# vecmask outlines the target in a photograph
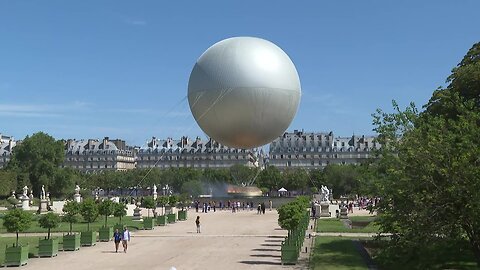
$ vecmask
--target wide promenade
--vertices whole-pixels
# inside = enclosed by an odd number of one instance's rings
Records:
[[[195,210],[190,210],[188,220],[179,222],[163,227],[157,227],[153,230],[132,232],[132,240],[129,244],[129,248],[126,254],[122,252],[114,253],[114,242],[104,243],[98,243],[93,247],[82,247],[78,252],[62,252],[55,258],[30,259],[28,265],[22,269],[48,270],[55,269],[77,270],[84,269],[126,269],[170,269],[174,267],[178,270],[189,269],[294,269],[300,266],[282,266],[280,262],[280,244],[286,234],[286,230],[281,230],[277,223],[278,213],[274,210],[270,212],[267,208],[266,215],[257,215],[256,211],[242,211],[235,213],[228,211],[221,211],[205,213],[195,213]],[[199,214],[203,230],[200,234],[196,234],[195,217]]]

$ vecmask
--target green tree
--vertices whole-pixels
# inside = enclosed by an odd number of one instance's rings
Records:
[[[309,179],[309,177],[305,169],[301,168],[297,168],[289,170],[288,170],[284,172],[285,185],[283,186],[288,190],[305,190],[307,187]]]
[[[447,88],[435,91],[424,112],[418,114],[413,104],[402,112],[394,103],[395,113],[386,113],[380,110],[373,116],[379,138],[385,146],[381,153],[381,158],[378,162],[376,176],[381,180],[379,185],[382,199],[378,209],[382,212],[379,221],[382,231],[392,233],[392,239],[380,255],[390,254],[397,264],[407,264],[413,257],[417,260],[414,267],[420,269],[433,268],[433,260],[422,260],[417,250],[426,249],[428,245],[447,240],[453,242],[463,239],[467,240],[480,267],[480,168],[479,164],[480,148],[480,108],[479,104],[480,78],[480,44],[476,43],[448,79],[449,84]]]
[[[298,226],[302,218],[305,213],[307,206],[308,208],[309,201],[308,197],[301,196],[294,200],[279,207],[277,210],[279,214],[278,221],[279,225],[281,228],[289,231],[289,234]]]
[[[174,195],[171,195],[167,198],[169,199],[168,202],[169,206],[174,207],[177,205],[178,201],[178,196]]]
[[[191,203],[192,202],[189,195],[185,193],[182,193],[178,198],[179,205],[183,211],[185,207],[188,207]]]
[[[74,201],[70,201],[66,203],[65,203],[62,210],[64,214],[63,217],[63,221],[68,222],[69,224],[69,234],[72,234],[73,224],[74,223],[78,222],[78,215],[80,211],[80,204]]]
[[[156,207],[156,203],[152,196],[147,196],[149,197],[144,197],[142,203],[142,207],[146,208],[147,209],[147,213],[148,217],[151,209],[153,212]]]
[[[121,224],[122,220],[123,217],[126,216],[127,212],[127,206],[125,204],[121,203],[117,203],[115,204],[114,205],[114,209],[113,214],[114,216],[119,218],[119,224]]]
[[[169,197],[167,196],[161,196],[157,197],[157,202],[160,207],[161,207],[162,211],[162,215],[164,215],[164,208],[169,202]]]
[[[253,169],[241,164],[238,164],[234,165],[229,168],[230,174],[232,180],[231,183],[238,185],[246,184],[251,182],[256,175],[257,171],[257,168]]]
[[[0,196],[5,197],[7,197],[11,192],[12,191],[17,189],[17,174],[13,171],[4,170],[0,170]]]
[[[114,209],[115,203],[110,200],[107,199],[98,204],[98,213],[103,216],[105,217],[105,221],[104,226],[107,227],[108,216],[112,215],[114,213]]]
[[[99,214],[98,209],[98,207],[94,200],[90,199],[85,199],[80,205],[80,213],[85,221],[87,222],[87,231],[90,231],[90,223],[94,222],[97,218]]]
[[[19,244],[19,232],[23,232],[27,230],[30,226],[32,219],[32,214],[21,209],[17,208],[10,210],[5,215],[3,219],[3,225],[6,229],[7,231],[11,233],[15,232],[16,234],[16,246],[20,245]]]
[[[47,238],[48,239],[50,239],[50,233],[52,228],[54,228],[58,227],[61,221],[61,219],[59,215],[55,213],[51,212],[46,213],[48,214],[41,215],[39,219],[38,220],[39,225],[43,228],[48,229]]]
[[[30,182],[33,187],[34,193],[39,194],[42,184],[46,186],[48,190],[55,189],[49,179],[53,179],[53,177],[60,164],[64,161],[64,146],[62,141],[57,141],[52,137],[47,134],[42,132],[39,132],[32,135],[31,137],[27,136],[24,140],[13,149],[11,161],[8,164],[7,168],[18,170],[21,172],[28,173]]]
[[[189,194],[194,197],[197,197],[202,194],[203,190],[202,183],[198,180],[191,180],[184,183],[183,184],[181,190],[182,193],[186,193]]]
[[[71,168],[58,168],[54,173],[53,178],[52,185],[50,185],[49,190],[52,196],[57,197],[63,197],[70,193],[74,188],[75,183],[82,181],[77,171]]]
[[[283,183],[284,183],[282,174],[280,172],[276,167],[272,166],[269,166],[260,172],[256,180],[256,183],[258,187],[264,187],[268,189],[269,191],[276,190],[277,190],[282,187]]]
[[[354,194],[358,192],[359,184],[359,176],[356,170],[356,165],[341,165],[335,164],[326,166],[324,170],[324,176],[325,184],[334,191],[334,196],[337,198],[342,195],[347,195]]]

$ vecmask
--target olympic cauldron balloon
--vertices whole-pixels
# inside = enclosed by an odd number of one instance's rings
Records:
[[[249,37],[236,37],[223,40],[215,44],[205,51],[197,61],[191,73],[188,86],[188,97],[189,105],[195,119],[203,131],[213,139],[227,146],[246,149],[260,146],[269,143],[282,134],[287,129],[296,113],[300,101],[301,91],[299,76],[293,63],[286,53],[276,45],[264,39]]]

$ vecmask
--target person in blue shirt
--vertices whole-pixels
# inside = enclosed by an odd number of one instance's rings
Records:
[[[116,251],[114,252],[118,252],[119,245],[122,239],[122,233],[120,233],[118,229],[115,229],[115,231],[113,235],[115,245],[115,249]]]

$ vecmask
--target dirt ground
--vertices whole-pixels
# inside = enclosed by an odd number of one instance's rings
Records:
[[[235,213],[228,211],[221,211],[205,213],[195,213],[195,209],[188,212],[188,220],[162,227],[157,226],[154,230],[133,232],[127,253],[115,253],[113,242],[105,243],[98,243],[93,247],[82,247],[78,252],[60,252],[56,258],[50,258],[30,259],[28,265],[22,269],[48,270],[55,269],[77,270],[84,269],[167,269],[187,270],[196,269],[292,269],[299,267],[282,266],[280,262],[280,248],[281,242],[286,235],[286,231],[280,229],[277,223],[278,213],[274,210],[270,212],[267,208],[266,215],[257,215],[255,211],[242,211]],[[197,234],[195,224],[196,215],[200,216],[202,233]]]

